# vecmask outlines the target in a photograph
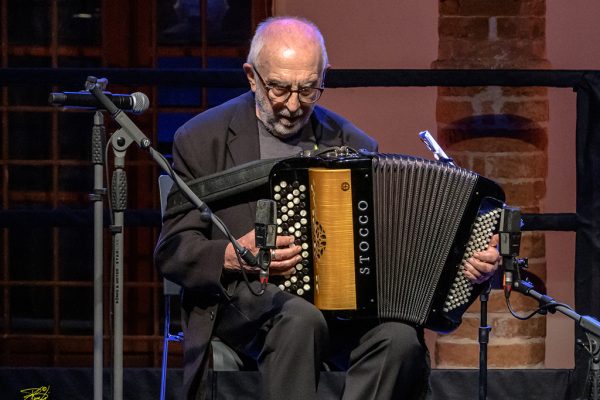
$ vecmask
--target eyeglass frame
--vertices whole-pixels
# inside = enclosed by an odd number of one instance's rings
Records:
[[[320,98],[324,90],[324,83],[322,83],[320,87],[309,87],[301,88],[293,90],[292,89],[279,86],[275,86],[267,84],[254,65],[252,67],[262,84],[265,88],[267,92],[267,97],[272,101],[285,104],[291,97],[292,93],[298,93],[298,102],[305,104],[313,104],[317,102]],[[313,101],[308,102],[301,99],[301,91],[306,89],[317,90],[318,94],[317,98]],[[274,88],[283,89],[287,91],[287,96],[282,100],[276,100],[271,98],[270,91]]]

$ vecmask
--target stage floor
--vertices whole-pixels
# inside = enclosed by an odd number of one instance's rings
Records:
[[[0,399],[33,399],[25,396],[31,392],[26,389],[37,389],[41,392],[46,388],[50,388],[46,400],[93,399],[93,380],[92,369],[84,368],[16,368],[0,367]],[[488,400],[524,399],[565,400],[568,395],[568,383],[572,371],[551,369],[503,370],[489,369],[488,374]],[[433,369],[431,379],[433,400],[453,400],[478,399],[478,370],[445,370]],[[250,400],[257,399],[256,390],[259,377],[257,372],[221,372],[214,372],[212,376],[213,399],[226,400]],[[124,369],[124,400],[150,399],[159,399],[160,389],[160,369]],[[343,381],[343,372],[322,372],[319,394],[319,400],[338,399]],[[177,369],[170,369],[168,373],[167,399],[176,399],[183,372]],[[104,378],[105,386],[104,399],[110,399],[110,370],[105,370]]]

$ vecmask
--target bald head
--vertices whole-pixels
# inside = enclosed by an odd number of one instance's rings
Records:
[[[306,20],[293,17],[275,17],[267,20],[259,25],[252,41],[247,61],[243,66],[252,91],[255,93],[256,115],[270,133],[281,138],[288,138],[298,133],[308,121],[321,92],[323,87],[324,71],[329,67],[322,35],[314,24]],[[311,100],[312,94],[316,96]]]
[[[320,74],[328,65],[328,59],[323,37],[317,27],[310,21],[295,17],[273,17],[259,24],[253,38],[247,60],[248,64],[260,66],[274,58],[279,58],[284,61],[292,61],[298,59],[308,60],[310,58],[318,63]]]

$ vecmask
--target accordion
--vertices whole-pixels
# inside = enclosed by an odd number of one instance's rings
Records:
[[[476,252],[484,249],[497,229],[505,194],[497,184],[475,173],[453,165],[404,155],[342,151],[337,150],[317,157],[301,157],[286,159],[275,164],[269,176],[269,187],[278,209],[278,235],[293,235],[301,249],[302,260],[290,276],[272,277],[271,282],[278,284],[281,289],[306,298],[321,310],[343,318],[375,318],[381,320],[397,320],[442,332],[449,332],[461,324],[462,314],[483,290],[483,285],[473,284],[463,275],[464,262]]]

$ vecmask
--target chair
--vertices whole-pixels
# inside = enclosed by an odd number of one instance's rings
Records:
[[[161,392],[160,399],[164,400],[166,391],[166,378],[169,342],[180,342],[184,340],[184,336],[182,332],[175,334],[170,333],[171,325],[170,327],[171,297],[180,297],[182,288],[178,284],[163,278],[163,289],[165,314],[164,319],[164,327],[163,350],[161,372]],[[238,354],[224,343],[217,337],[213,337],[211,341],[212,355],[212,369],[215,371],[235,371],[239,370],[243,367],[243,363]],[[159,178],[159,187],[161,214],[164,214],[167,202],[167,197],[173,184],[173,180],[168,175],[161,175]]]

